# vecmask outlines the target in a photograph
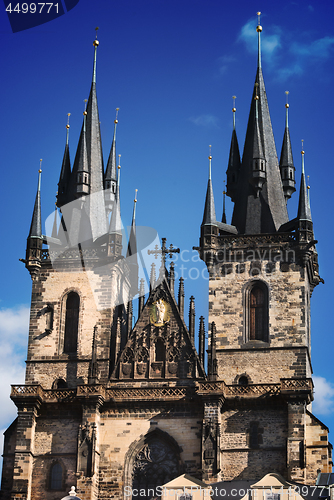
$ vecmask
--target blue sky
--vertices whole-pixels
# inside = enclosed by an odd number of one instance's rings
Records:
[[[207,283],[204,266],[197,262],[191,247],[198,245],[207,182],[209,145],[212,144],[212,174],[217,216],[221,217],[221,203],[232,128],[232,95],[236,95],[238,140],[242,150],[256,70],[256,11],[262,11],[263,70],[278,154],[280,154],[285,118],[285,91],[289,90],[289,121],[297,180],[299,184],[301,139],[304,139],[306,174],[310,176],[311,205],[321,273],[326,283],[315,288],[312,300],[312,359],[316,385],[314,414],[334,430],[333,319],[334,274],[332,254],[333,236],[329,226],[334,203],[332,194],[334,182],[332,153],[334,104],[334,31],[333,24],[334,6],[329,2],[235,0],[232,5],[220,0],[80,0],[77,6],[60,18],[41,26],[13,34],[4,11],[0,14],[2,88],[0,161],[2,166],[1,213],[2,243],[1,248],[0,341],[1,407],[0,430],[4,430],[15,416],[15,408],[9,399],[10,383],[23,383],[31,283],[30,278],[19,258],[24,258],[37,182],[37,171],[42,157],[42,213],[44,220],[53,211],[65,140],[65,125],[70,112],[70,150],[73,163],[82,120],[83,104],[89,93],[92,70],[95,27],[98,25],[97,88],[105,163],[110,150],[116,106],[120,108],[117,135],[117,153],[121,153],[121,206],[123,223],[130,225],[134,190],[138,189],[137,224],[155,228],[161,237],[184,250],[187,306],[190,294],[196,297],[196,331],[201,313],[207,318]],[[297,213],[297,194],[288,203],[290,219]],[[230,222],[232,204],[227,199],[227,215]]]

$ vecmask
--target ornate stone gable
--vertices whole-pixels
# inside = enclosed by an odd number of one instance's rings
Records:
[[[182,379],[205,378],[205,373],[178,307],[165,278],[160,285],[152,290],[136,324],[131,332],[117,363],[112,378],[127,379]]]

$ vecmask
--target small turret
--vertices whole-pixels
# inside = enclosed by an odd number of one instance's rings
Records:
[[[282,146],[280,161],[280,169],[283,187],[284,194],[286,202],[296,190],[295,185],[295,169],[293,161],[292,151],[290,137],[288,121],[288,111],[289,107],[288,100],[288,96],[289,92],[286,90],[287,101],[285,105],[286,109],[286,122],[285,129]]]
[[[195,340],[195,309],[194,296],[192,296],[190,297],[189,316],[189,332],[190,338],[194,346]]]
[[[109,233],[108,256],[120,257],[122,253],[122,224],[120,210],[120,168],[121,170],[120,161],[120,156],[119,154],[118,177],[116,195],[112,214],[110,222]]]
[[[30,229],[29,234],[27,240],[26,255],[25,264],[33,279],[41,266],[42,251],[43,239],[42,233],[41,204],[41,198],[40,194],[41,186],[41,175],[42,171],[40,167],[39,172],[37,192],[36,195],[34,207]],[[40,159],[40,166],[42,161]]]
[[[112,210],[116,192],[116,182],[117,184],[116,176],[116,129],[118,121],[118,114],[119,108],[116,108],[116,117],[114,121],[114,131],[112,144],[107,165],[104,178],[104,186],[106,212],[108,216]]]
[[[85,108],[84,115],[83,125],[73,168],[73,172],[75,187],[74,191],[75,197],[79,197],[87,195],[90,193],[90,174],[89,169],[87,152],[86,131],[86,126],[87,112]]]
[[[302,149],[301,153],[302,159],[302,172],[301,177],[298,210],[297,220],[298,242],[311,242],[314,238],[313,229],[313,225],[310,206],[306,183],[305,174],[304,156],[305,154],[303,147],[303,140],[302,143]]]
[[[133,298],[138,292],[138,273],[139,269],[137,255],[136,223],[135,220],[136,215],[136,211],[137,195],[138,190],[136,188],[135,193],[134,204],[133,209],[132,222],[127,252],[127,260],[130,270],[130,293]]]
[[[236,130],[236,126],[235,115],[236,111],[235,102],[236,96],[233,96],[233,106],[232,110],[233,114],[233,128],[231,142],[229,158],[228,164],[228,168],[226,172],[227,178],[226,194],[234,201],[235,196],[237,189],[237,185],[238,181],[241,162],[240,159],[240,155],[237,137]]]
[[[212,158],[211,153],[211,146],[210,146],[209,165],[209,176],[207,188],[204,211],[202,226],[207,225],[216,225],[216,217],[214,200],[212,184],[211,175],[211,162]]]
[[[255,98],[255,120],[254,129],[253,152],[252,165],[251,176],[249,180],[254,188],[256,198],[258,198],[261,191],[266,180],[266,160],[264,155],[261,135],[259,125],[258,100],[259,102],[258,89],[258,83],[255,83],[256,90],[254,100]]]

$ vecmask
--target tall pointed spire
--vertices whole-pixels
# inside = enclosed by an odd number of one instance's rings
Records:
[[[70,130],[69,119],[71,113],[68,113],[67,116],[66,135],[66,139],[65,148],[61,170],[60,176],[58,184],[57,202],[57,206],[60,207],[65,204],[68,200],[67,199],[67,192],[69,185],[71,175],[71,171],[69,149],[69,128]]]
[[[303,140],[302,142],[302,149],[301,153],[302,161],[302,170],[300,188],[299,203],[298,208],[298,212],[297,219],[302,220],[312,221],[311,213],[308,196],[305,175],[304,157],[305,153],[303,147]]]
[[[239,148],[236,131],[236,111],[235,102],[236,96],[233,96],[233,106],[232,110],[233,114],[233,128],[230,149],[229,159],[228,164],[228,168],[226,172],[227,176],[227,195],[231,197],[232,201],[234,201],[238,180],[241,162]]]
[[[289,92],[286,90],[286,102],[285,106],[286,110],[286,118],[285,129],[282,146],[280,161],[280,167],[283,189],[286,200],[288,200],[295,191],[295,169],[293,161],[292,150],[291,145],[289,128],[288,121],[288,108],[289,110],[288,96]]]
[[[116,190],[116,169],[117,171],[116,162],[116,129],[118,121],[118,114],[119,108],[116,108],[116,117],[114,121],[114,130],[112,144],[107,165],[104,178],[105,200],[107,215],[112,211]]]
[[[105,207],[103,187],[103,182],[104,172],[102,150],[101,135],[96,90],[96,70],[97,48],[99,45],[97,38],[97,32],[98,28],[96,28],[96,38],[93,43],[94,49],[93,75],[90,93],[87,105],[86,131],[87,151],[88,164],[90,175],[90,193],[89,206],[89,217],[91,225],[92,235],[94,240],[107,232],[107,221]]]
[[[211,162],[212,158],[211,153],[211,145],[208,147],[210,148],[209,161],[209,175],[205,204],[204,213],[203,218],[202,225],[206,225],[215,224],[216,222],[216,216],[215,209],[213,192],[211,176]]]
[[[37,238],[42,239],[42,235],[41,202],[41,197],[40,193],[41,189],[41,177],[42,169],[41,171],[42,158],[40,161],[40,168],[38,172],[38,185],[33,212],[31,224],[28,238]]]
[[[240,234],[272,233],[278,231],[281,225],[288,221],[288,216],[278,162],[266,93],[261,66],[261,36],[262,28],[259,23],[257,27],[258,39],[258,64],[254,89],[251,104],[241,167],[236,192],[234,199],[235,203],[232,221],[232,225],[236,226]],[[255,155],[260,153],[260,146],[264,157],[266,172],[266,180],[258,192],[260,196],[256,197],[257,191],[254,186],[256,160]]]

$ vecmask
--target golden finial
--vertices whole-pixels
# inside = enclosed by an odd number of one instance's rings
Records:
[[[262,30],[262,26],[260,24],[260,20],[261,12],[257,12],[258,20],[257,32],[261,32]]]
[[[254,98],[254,100],[259,100],[258,91],[259,83],[256,82],[255,85],[256,94]]]
[[[235,103],[236,97],[237,96],[232,96],[233,102],[233,107],[232,110],[234,114],[236,111]]]
[[[88,100],[86,99],[84,99],[84,110],[83,115],[87,115],[87,110],[86,112],[87,104]]]
[[[211,150],[212,146],[210,144],[209,147],[209,157],[208,157],[210,161],[212,159]]]
[[[302,144],[302,149],[301,154],[304,155],[305,154],[303,145],[304,141],[303,139],[301,140]]]
[[[223,183],[224,185],[224,189],[222,194],[225,195],[226,195],[226,193],[225,186],[226,182],[224,179]]]
[[[285,91],[286,97],[286,102],[285,107],[288,108],[289,108],[288,98],[289,92],[290,91]]]
[[[307,189],[310,189],[309,180],[310,176],[308,174],[307,176]]]
[[[116,117],[114,121],[115,124],[119,123],[118,122],[118,118],[117,120],[119,108],[116,108]]]
[[[96,37],[93,43],[94,47],[97,47],[99,45],[99,41],[97,39],[97,32],[99,29],[99,27],[96,27],[95,29],[96,33]]]
[[[38,172],[41,173],[42,171],[42,167],[41,169],[42,165],[42,161],[44,160],[40,159],[40,167]]]
[[[67,116],[68,116],[66,128],[67,129],[71,128],[70,127],[69,122],[69,118],[71,114],[72,113],[68,113]]]
[[[120,162],[121,154],[118,155],[119,159],[118,167],[116,168],[120,169],[121,167]]]
[[[135,197],[134,201],[136,204],[137,200],[137,195],[138,189],[135,189]]]

